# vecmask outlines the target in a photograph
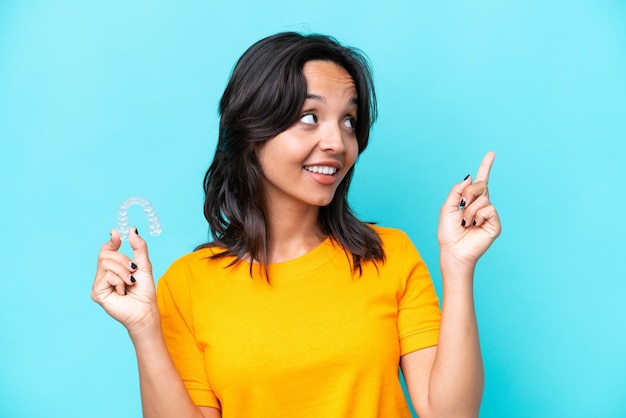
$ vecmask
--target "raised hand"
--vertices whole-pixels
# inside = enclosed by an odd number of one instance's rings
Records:
[[[474,182],[469,176],[460,183],[454,186],[441,209],[438,236],[442,260],[445,258],[466,267],[473,268],[479,259],[501,232],[501,225],[497,211],[490,201],[488,187],[489,174],[495,158],[495,152],[489,152],[483,158]]]
[[[121,245],[120,233],[116,230],[111,230],[111,239],[102,246],[99,254],[96,274],[91,293],[92,299],[103,307],[107,313],[124,325],[131,334],[158,325],[158,310],[156,305],[155,286],[146,243],[138,234],[136,228],[132,228],[128,238],[133,252],[134,261],[118,251]]]

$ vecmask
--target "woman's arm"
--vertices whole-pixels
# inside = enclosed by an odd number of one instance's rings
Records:
[[[159,327],[145,333],[137,332],[130,335],[135,347],[138,364],[143,415],[146,418],[178,417],[217,418],[221,416],[219,409],[208,407],[198,407],[194,405],[174,365],[168,352]]]
[[[438,346],[410,353],[401,358],[401,365],[412,402],[420,418],[461,418],[478,416],[484,383],[484,374],[474,305],[473,284],[475,267],[478,260],[500,233],[501,229],[498,213],[490,202],[487,185],[490,169],[495,157],[495,153],[488,153],[483,159],[474,184],[469,177],[453,188],[442,208],[439,229],[440,257],[443,291],[442,316]]]
[[[129,234],[129,241],[133,251],[134,261],[118,252],[121,245],[119,233],[113,229],[110,240],[102,246],[98,259],[98,266],[91,294],[93,300],[100,304],[106,312],[125,326],[135,347],[138,363],[143,414],[147,418],[218,418],[222,415],[217,408],[199,407],[194,405],[173,363],[165,344],[161,329],[160,318],[156,302],[156,295],[151,263],[149,259],[146,243],[133,227],[134,233]]]
[[[442,315],[438,346],[416,351],[405,355],[401,359],[401,365],[412,402],[420,418],[440,418],[447,417],[454,418],[477,417],[483,390],[484,375],[475,314],[471,289],[453,288],[444,284]],[[472,278],[464,277],[470,282]]]

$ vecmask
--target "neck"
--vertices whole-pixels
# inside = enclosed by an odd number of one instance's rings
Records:
[[[269,259],[270,263],[277,263],[290,260],[306,254],[318,246],[325,238],[319,233],[318,226],[319,207],[306,205],[308,206],[297,211],[292,208],[280,210],[273,207],[269,214],[269,228],[270,238]]]

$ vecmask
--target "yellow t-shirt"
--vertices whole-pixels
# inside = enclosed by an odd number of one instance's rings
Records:
[[[175,262],[159,281],[157,295],[166,345],[191,397],[197,405],[221,408],[223,418],[309,417],[313,418],[376,417],[411,417],[399,380],[398,366],[401,355],[437,344],[440,319],[439,302],[426,266],[406,234],[398,230],[373,226],[380,235],[386,256],[386,263],[364,263],[362,275],[352,273],[346,252],[329,238],[312,251],[296,259],[269,266],[270,284],[256,272],[251,279],[247,261],[226,268],[233,258],[213,260],[207,258],[217,250],[204,249],[186,255]]]

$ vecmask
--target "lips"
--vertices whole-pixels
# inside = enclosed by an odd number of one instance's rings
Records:
[[[315,173],[327,175],[334,175],[338,170],[337,168],[328,166],[314,165],[316,166],[304,166],[304,169],[310,172]]]

